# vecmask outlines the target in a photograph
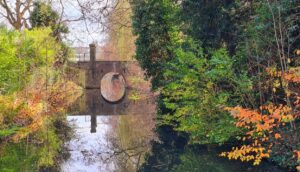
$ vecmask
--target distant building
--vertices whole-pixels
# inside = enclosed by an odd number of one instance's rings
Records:
[[[73,49],[75,57],[75,61],[89,61],[90,59],[89,47],[73,47]]]

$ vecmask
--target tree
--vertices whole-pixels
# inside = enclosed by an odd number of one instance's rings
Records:
[[[181,5],[182,11],[181,10],[182,15],[181,16],[184,23],[183,27],[183,31],[187,34],[191,36],[196,40],[202,42],[202,43],[204,49],[215,48],[220,48],[226,46],[231,54],[232,54],[235,48],[236,38],[235,34],[236,28],[234,23],[230,14],[230,10],[234,7],[234,0],[225,0],[221,1],[217,0],[209,0],[211,1],[203,0],[183,0]]]
[[[98,23],[101,28],[106,28],[106,18],[110,15],[112,10],[117,8],[120,0],[106,1],[108,0],[88,0],[84,1],[62,0],[0,0],[0,17],[3,17],[11,26],[17,30],[21,30],[25,28],[31,28],[29,19],[33,9],[38,4],[45,7],[45,4],[48,4],[43,13],[44,20],[51,16],[59,19],[59,23],[65,23],[83,21],[87,31],[90,24],[96,24]],[[77,16],[73,18],[65,14],[68,7],[76,10]],[[62,25],[58,25],[57,31],[63,32],[66,28]],[[58,13],[54,11],[56,10],[59,11],[59,15],[57,16],[52,12]],[[126,12],[126,9],[120,9],[118,10]],[[53,7],[55,6],[55,10],[53,10],[54,8],[47,8],[51,6]],[[50,15],[45,15],[48,11]],[[122,14],[119,15],[122,16]]]
[[[294,154],[299,151],[300,147],[299,136],[299,80],[299,54],[297,54],[299,43],[299,24],[298,7],[299,1],[288,0],[272,1],[268,0],[260,1],[258,0],[249,2],[239,1],[237,4],[238,7],[236,17],[240,18],[239,25],[240,32],[236,55],[236,65],[240,68],[247,68],[247,72],[253,83],[253,100],[252,106],[242,105],[230,109],[236,120],[236,126],[241,128],[245,131],[243,136],[244,144],[235,147],[231,152],[221,154],[231,159],[240,159],[243,161],[248,161],[253,160],[255,165],[260,163],[263,158],[270,158],[281,166],[295,169],[299,162]]]
[[[219,107],[229,104],[239,104],[242,96],[246,94],[251,84],[248,78],[243,75],[239,76],[234,73],[232,69],[232,60],[225,49],[220,49],[211,53],[208,61],[205,57],[202,48],[192,43],[187,42],[186,45],[182,45],[183,48],[177,48],[175,52],[175,58],[167,63],[166,68],[163,73],[165,81],[165,85],[161,90],[163,106],[168,109],[168,112],[162,116],[162,123],[174,126],[175,130],[188,133],[190,137],[190,143],[197,144],[221,144],[226,142],[233,138],[241,132],[233,125],[234,120],[230,115]]]
[[[29,14],[33,4],[33,0],[16,0],[12,1],[4,0],[0,0],[0,16],[4,17],[16,30],[20,30],[23,28],[28,28],[30,27],[28,22],[29,20]]]
[[[30,21],[32,28],[39,27],[50,27],[53,31],[53,33],[52,33],[55,38],[60,41],[62,40],[62,35],[60,34],[66,33],[70,32],[69,31],[67,26],[61,22],[60,17],[58,13],[52,9],[51,5],[44,3],[46,2],[41,2],[39,1],[34,3],[34,6],[33,10],[30,15]]]
[[[136,42],[136,58],[141,64],[142,68],[146,70],[146,75],[150,78],[152,78],[152,84],[153,88],[157,88],[162,85],[161,81],[163,80],[162,71],[164,64],[168,61],[173,58],[172,47],[177,40],[174,39],[178,33],[178,29],[175,24],[177,20],[178,20],[176,16],[178,8],[177,4],[170,0],[164,0],[160,1],[154,0],[134,0],[132,3],[134,15],[133,16],[133,25],[135,34],[138,35]]]
[[[57,12],[53,10],[51,6],[43,2],[42,2],[39,1],[34,3],[34,8],[30,16],[30,22],[33,28],[34,27],[47,27],[51,26],[56,25],[57,21],[59,20],[59,16]]]

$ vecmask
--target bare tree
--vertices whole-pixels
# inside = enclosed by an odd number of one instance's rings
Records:
[[[113,13],[118,15],[118,21],[116,15],[115,17],[115,23],[119,25],[125,26],[128,22],[123,21],[124,17],[124,14],[126,14],[130,7],[126,7],[120,6],[120,3],[124,1],[130,1],[128,0],[63,0],[65,1],[59,0],[49,0],[53,3],[60,4],[62,22],[73,22],[84,21],[85,25],[96,24],[101,25],[102,29],[104,30],[108,28],[109,28],[107,21],[112,14]],[[70,8],[70,6],[76,6],[77,9],[80,14],[75,18],[69,18],[65,11],[68,8]],[[111,24],[113,22],[110,22],[110,26]]]
[[[128,2],[131,0],[0,0],[0,23],[10,24],[14,29],[19,30],[32,27],[29,19],[35,2],[40,1],[47,3],[59,14],[58,25],[64,25],[68,26],[70,33],[68,36],[64,35],[65,40],[72,44],[78,44],[95,41],[94,42],[102,41],[106,35],[102,33],[112,32],[121,27],[131,27],[131,22],[126,15],[128,14],[128,10],[131,10],[130,6],[123,6],[124,2]]]
[[[128,21],[127,16],[131,6],[123,6],[124,2],[129,2],[129,0],[48,0],[59,13],[60,15],[60,19],[59,21],[69,26],[72,35],[72,30],[79,33],[73,35],[69,41],[82,42],[86,42],[87,38],[90,41],[98,42],[100,37],[104,32],[107,33],[114,30],[118,27],[131,27],[131,21]],[[86,37],[82,37],[82,33],[85,33]]]
[[[20,30],[23,28],[28,28],[29,26],[28,20],[29,20],[30,11],[32,8],[33,4],[33,0],[0,0],[0,16],[4,17],[15,29]]]
[[[43,1],[56,6],[61,16],[60,22],[68,22],[87,21],[87,23],[97,23],[105,26],[106,20],[110,15],[112,10],[117,10],[121,12],[120,16],[123,16],[121,11],[125,11],[129,9],[118,8],[119,3],[122,1],[128,1],[126,0],[43,0]],[[29,21],[30,13],[33,7],[35,0],[0,0],[0,17],[4,17],[15,29],[20,30],[23,28],[27,28],[30,26]],[[66,13],[67,8],[76,8],[80,14],[75,18],[70,18]]]

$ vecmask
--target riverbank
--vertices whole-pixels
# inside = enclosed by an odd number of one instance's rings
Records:
[[[0,94],[0,171],[40,171],[57,166],[59,154],[64,141],[69,137],[64,138],[62,132],[67,127],[63,125],[65,120],[65,109],[82,94],[82,89],[67,77],[66,72],[66,68],[61,62],[58,66],[58,59],[66,59],[68,54],[61,53],[67,49],[61,42],[57,42],[51,35],[51,29],[44,28],[20,31],[10,30],[1,27],[0,30]]]
[[[10,99],[3,97],[2,98],[5,102],[2,107],[2,113],[5,120],[3,122],[1,126],[1,132],[0,165],[0,171],[22,171],[27,168],[30,171],[42,171],[49,168],[53,170],[58,167],[59,161],[62,157],[61,152],[64,142],[70,138],[68,133],[70,130],[66,122],[66,108],[81,95],[82,89],[72,82],[66,80],[59,74],[54,77],[51,75],[46,76],[53,81],[47,87],[43,78],[38,78],[39,74],[35,73],[35,80],[20,92],[10,96]],[[45,76],[43,72],[41,76]]]

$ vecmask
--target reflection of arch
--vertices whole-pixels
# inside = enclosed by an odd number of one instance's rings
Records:
[[[76,116],[80,115],[85,116],[90,115],[91,119],[91,128],[90,133],[96,133],[97,123],[97,116],[106,115],[152,115],[156,113],[155,104],[155,100],[153,97],[143,100],[136,101],[130,100],[125,96],[123,100],[117,104],[113,104],[106,101],[102,98],[101,93],[99,89],[89,89],[91,90],[86,90],[84,95],[77,100],[69,109],[69,114]],[[79,107],[85,107],[81,109]],[[145,113],[145,108],[147,110]]]
[[[107,115],[120,115],[124,114],[133,115],[137,115],[151,113],[155,113],[155,98],[151,97],[142,100],[136,101],[128,99],[127,95],[125,95],[124,99],[116,104],[113,104],[106,101],[102,98],[101,93],[99,89],[89,89],[91,90],[86,90],[83,96],[78,99],[69,109],[69,110],[72,114],[73,115],[94,115],[98,116]],[[150,109],[146,111],[145,113],[145,109]],[[79,108],[79,107],[84,107],[80,109]]]

